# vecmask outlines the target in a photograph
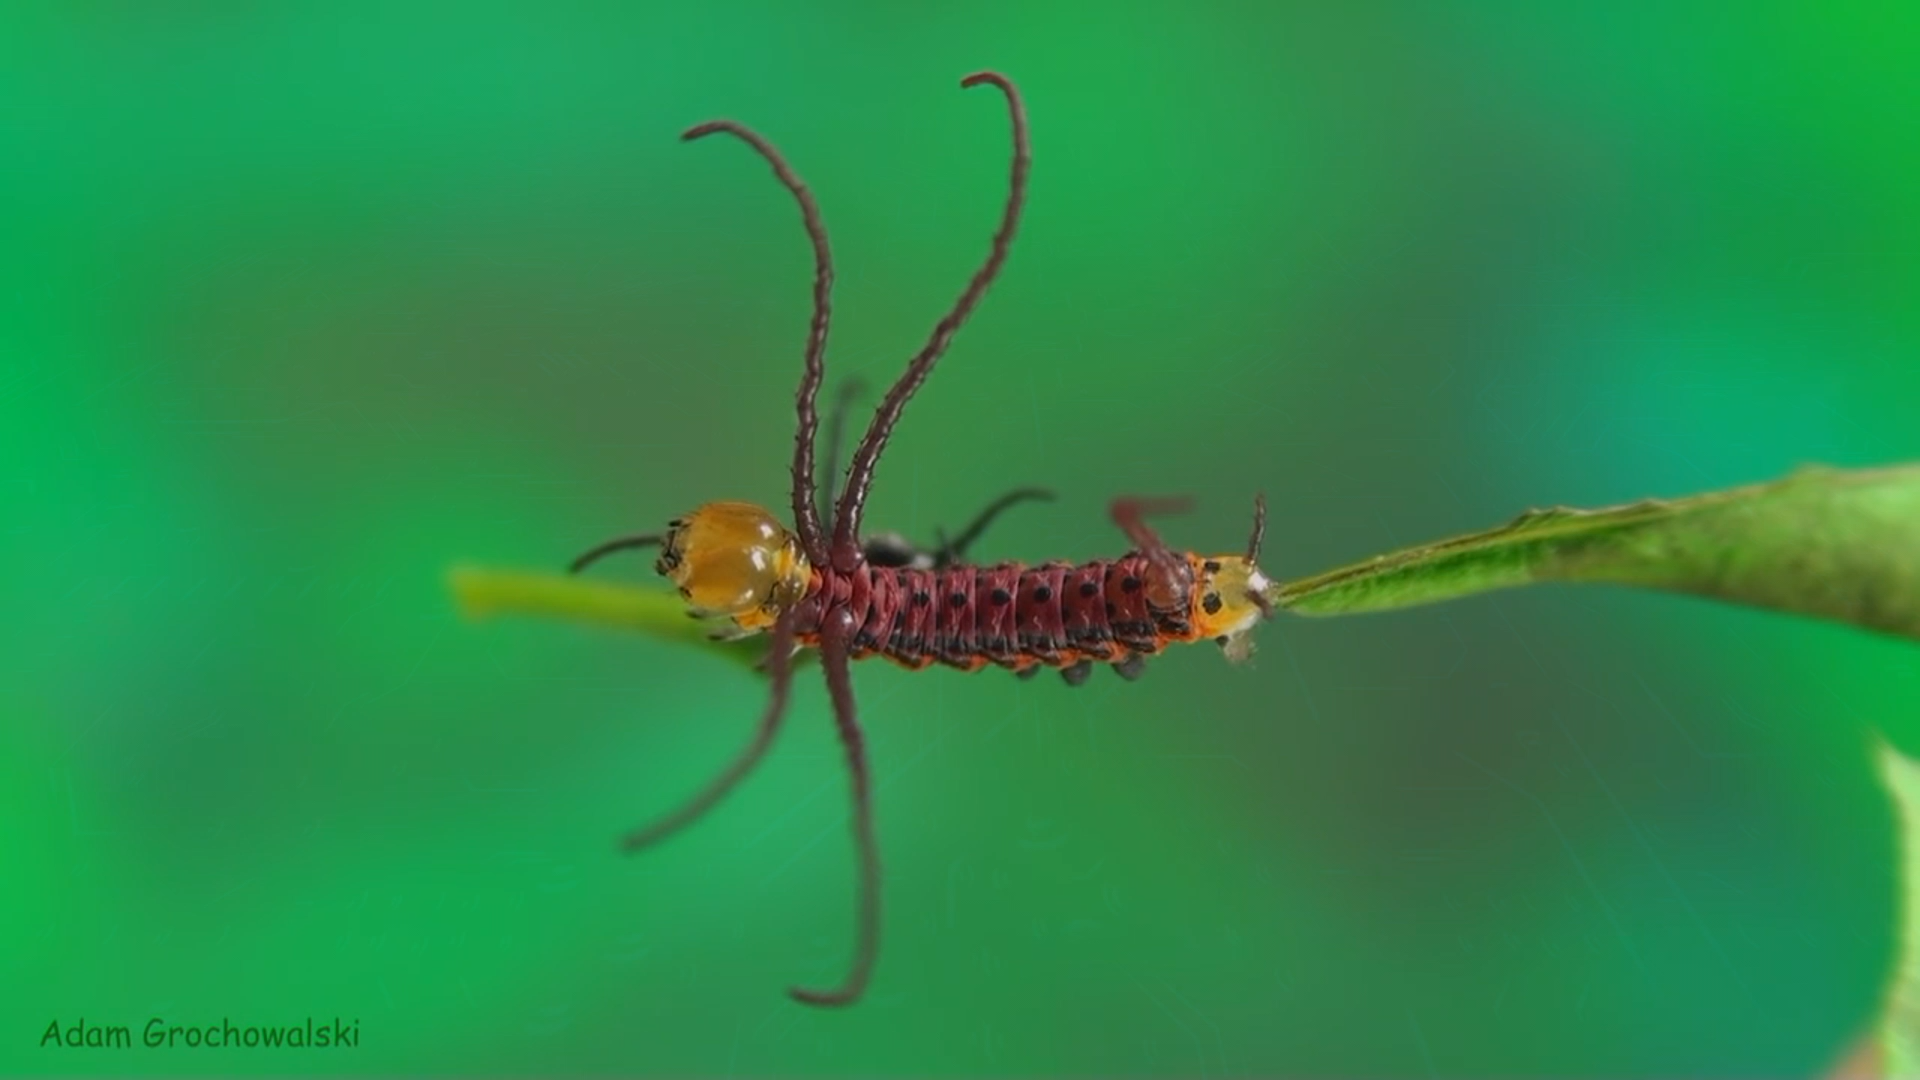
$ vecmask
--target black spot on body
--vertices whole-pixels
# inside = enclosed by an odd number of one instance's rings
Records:
[[[1121,585],[1123,591],[1129,593],[1137,592],[1141,588],[1141,583],[1140,579],[1134,576],[1128,576],[1123,578]]]
[[[1078,588],[1079,595],[1084,598],[1089,598],[1095,595],[1098,591],[1098,585],[1092,581],[1083,581]]]
[[[1007,589],[1001,588],[997,588],[992,591],[991,600],[995,605],[1003,605],[1011,601],[1011,594]]]
[[[924,607],[930,603],[930,595],[925,592],[917,592],[913,595],[912,602],[915,607]]]
[[[1052,590],[1047,585],[1041,585],[1034,590],[1033,597],[1035,601],[1044,603],[1051,599],[1052,595]]]
[[[1203,608],[1206,613],[1210,615],[1218,612],[1222,605],[1221,597],[1216,593],[1207,593],[1203,600]]]
[[[962,592],[953,592],[949,598],[949,602],[952,607],[958,608],[966,605],[968,599],[966,593]]]

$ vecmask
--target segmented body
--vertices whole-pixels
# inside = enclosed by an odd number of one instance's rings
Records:
[[[796,613],[796,640],[816,645],[821,621],[829,611],[845,610],[857,626],[851,654],[855,660],[880,655],[914,671],[937,663],[969,672],[993,665],[1025,674],[1044,666],[1065,669],[1071,681],[1079,681],[1094,662],[1108,662],[1131,676],[1139,658],[1156,653],[1170,643],[1194,641],[1198,636],[1191,595],[1163,608],[1149,603],[1145,583],[1152,566],[1146,556],[1132,552],[1117,559],[1069,563],[962,565],[938,569],[880,568],[867,563],[850,572],[817,568]],[[1188,555],[1197,576],[1206,560]]]
[[[1024,108],[1011,82],[996,72],[978,72],[962,80],[962,87],[992,85],[1006,96],[1013,141],[1008,198],[986,259],[884,397],[845,467],[845,490],[833,497],[840,411],[831,424],[825,498],[816,488],[815,446],[833,272],[825,226],[806,186],[765,138],[732,121],[711,121],[687,130],[685,140],[725,133],[751,145],[793,197],[815,253],[813,312],[796,406],[790,528],[761,506],[735,501],[710,502],[671,522],[665,534],[637,534],[604,542],[573,561],[576,572],[614,550],[659,547],[655,570],[672,581],[693,616],[714,621],[718,640],[768,633],[769,700],[753,741],[691,801],[624,840],[629,851],[649,846],[703,816],[754,769],[771,744],[786,711],[796,648],[817,648],[852,784],[853,828],[860,873],[854,955],[844,982],[831,990],[792,989],[795,1000],[814,1005],[849,1005],[863,995],[877,955],[880,930],[880,863],[872,809],[872,777],[854,701],[849,661],[880,655],[915,671],[937,663],[972,672],[994,664],[1026,676],[1052,666],[1072,684],[1084,681],[1095,663],[1109,663],[1124,677],[1138,676],[1146,657],[1175,642],[1214,640],[1230,662],[1247,659],[1254,624],[1272,615],[1278,592],[1257,566],[1265,520],[1265,501],[1256,498],[1253,529],[1244,554],[1207,556],[1170,550],[1145,522],[1146,516],[1183,509],[1184,499],[1116,498],[1109,511],[1133,550],[1115,559],[982,566],[962,562],[962,552],[998,510],[1020,499],[1051,496],[1031,488],[1010,492],[950,541],[924,552],[890,535],[866,536],[862,526],[873,473],[901,412],[1001,269],[1019,222],[1030,159]]]

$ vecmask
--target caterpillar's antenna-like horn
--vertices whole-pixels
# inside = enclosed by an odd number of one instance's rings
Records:
[[[1266,525],[1267,508],[1264,493],[1257,493],[1255,499],[1255,510],[1253,524],[1247,551],[1247,562],[1257,564],[1262,549]]]
[[[805,355],[805,369],[796,397],[797,424],[793,462],[791,499],[796,533],[806,557],[816,565],[825,565],[828,554],[826,536],[815,502],[815,438],[818,427],[817,396],[824,377],[824,357],[831,317],[831,294],[834,272],[826,226],[811,192],[772,144],[751,129],[732,121],[718,120],[696,125],[682,134],[682,141],[693,141],[717,133],[729,134],[747,143],[766,161],[797,202],[814,253],[813,308]]]
[[[1263,543],[1266,525],[1267,508],[1264,493],[1257,493],[1255,499],[1254,520],[1248,546],[1247,561],[1250,567],[1257,565]],[[1257,589],[1248,590],[1248,596],[1260,610],[1265,618],[1272,618],[1274,611],[1273,602],[1265,593]]]
[[[862,441],[855,450],[833,524],[832,553],[835,567],[847,572],[857,567],[861,558],[859,532],[876,464],[906,403],[918,389],[996,277],[1007,257],[1025,200],[1030,159],[1027,122],[1023,102],[1011,81],[999,73],[988,71],[968,75],[961,82],[963,89],[990,83],[1006,96],[1012,125],[1013,150],[1009,190],[999,227],[993,238],[989,254],[953,306],[938,322],[931,336],[881,402]]]
[[[569,573],[578,573],[586,567],[607,554],[627,549],[657,546],[662,542],[662,536],[658,534],[643,534],[616,538],[600,544],[579,556],[570,564]]]

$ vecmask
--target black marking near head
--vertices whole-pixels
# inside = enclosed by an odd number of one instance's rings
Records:
[[[1209,592],[1204,596],[1202,605],[1205,612],[1210,615],[1218,612],[1222,606],[1222,600],[1218,593]]]
[[[863,554],[868,563],[878,568],[889,569],[913,568],[922,569],[931,568],[931,559],[919,551],[910,543],[896,533],[883,533],[868,537],[863,542]]]

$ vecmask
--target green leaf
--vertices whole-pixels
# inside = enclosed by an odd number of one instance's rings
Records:
[[[1875,746],[1881,773],[1896,809],[1901,846],[1900,865],[1901,908],[1897,960],[1880,1014],[1858,1055],[1861,1076],[1920,1076],[1920,763],[1903,755],[1882,739]]]
[[[1812,466],[1771,483],[1671,500],[1649,500],[1595,511],[1559,508],[1529,512],[1498,528],[1411,548],[1273,587],[1269,596],[1283,609],[1314,616],[1385,611],[1537,582],[1599,582],[1665,589],[1840,621],[1920,640],[1920,463],[1879,469],[1851,471]],[[707,639],[712,624],[689,619],[674,593],[553,574],[462,568],[452,573],[452,587],[463,609],[475,617],[509,613],[572,620],[636,631],[714,650],[750,666],[759,660],[765,646],[758,641],[716,642]]]
[[[1649,500],[1594,511],[1560,508],[1527,512],[1504,526],[1389,554],[1278,586],[1272,597],[1278,605],[1305,615],[1335,615],[1401,608],[1536,582],[1601,582],[1671,590],[1850,623],[1886,633],[1920,638],[1920,463],[1853,472],[1809,466],[1775,482],[1674,500]]]

